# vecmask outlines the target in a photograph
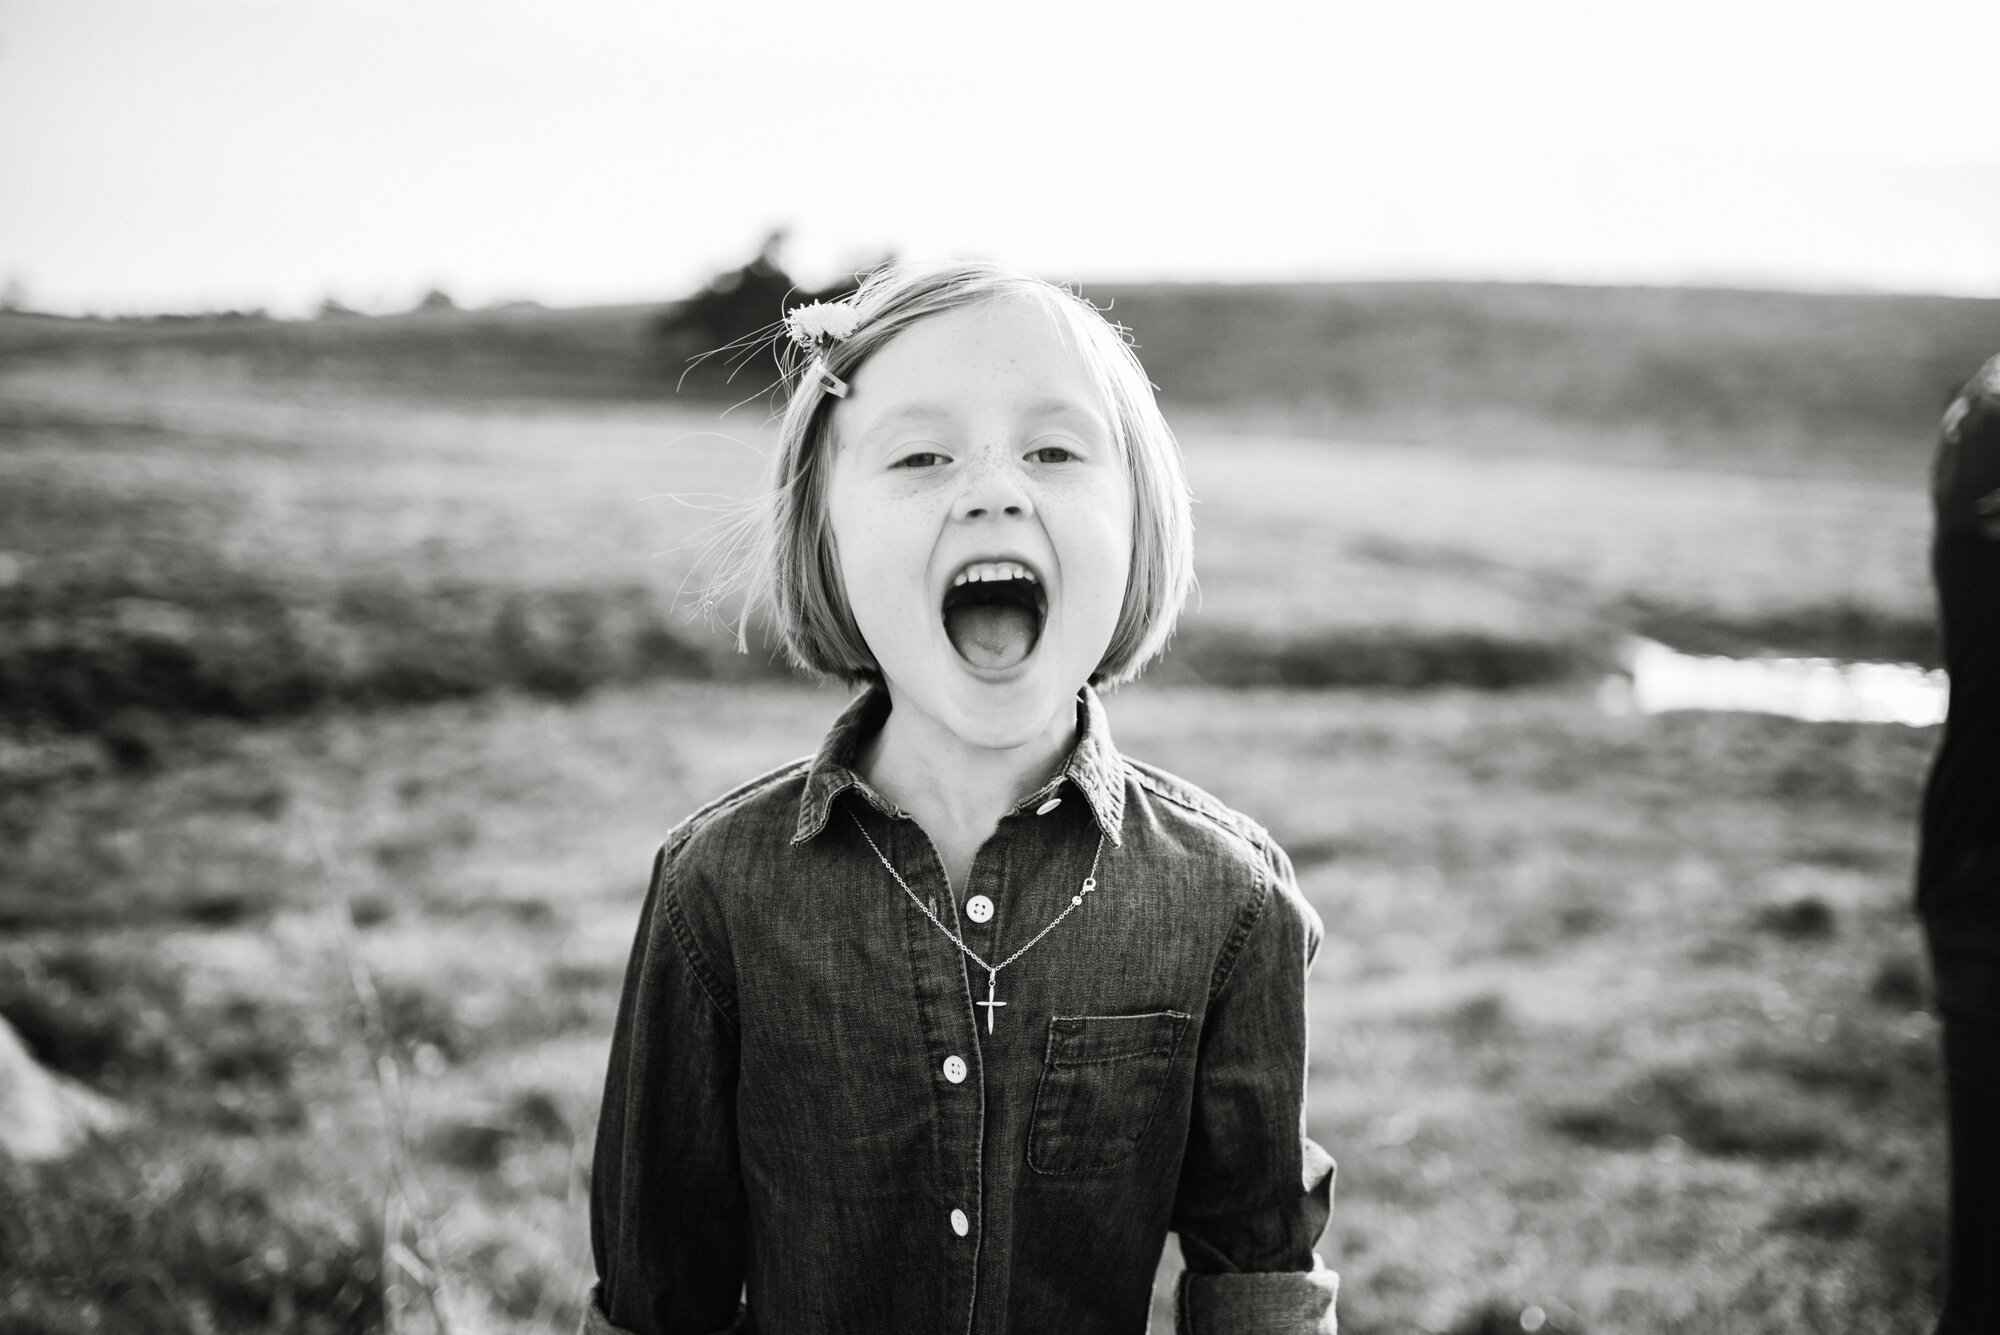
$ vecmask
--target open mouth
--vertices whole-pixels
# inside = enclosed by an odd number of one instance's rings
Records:
[[[1046,595],[1035,573],[1018,562],[1001,560],[972,562],[955,575],[943,598],[942,617],[945,631],[958,655],[973,666],[990,670],[1004,670],[1023,662],[1036,648],[1046,615]]]

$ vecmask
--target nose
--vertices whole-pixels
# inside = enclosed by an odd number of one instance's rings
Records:
[[[954,503],[954,518],[964,520],[996,516],[1023,518],[1033,515],[1032,500],[1018,470],[1002,451],[994,450],[977,456],[963,475],[963,484]]]

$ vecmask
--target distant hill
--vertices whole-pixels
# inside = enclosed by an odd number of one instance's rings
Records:
[[[1540,432],[1634,435],[1670,444],[1710,440],[1789,454],[1799,450],[1874,453],[1898,441],[1927,445],[1952,391],[2000,347],[2000,301],[1900,295],[1812,294],[1731,290],[1446,283],[1384,283],[1293,286],[1156,286],[1092,291],[1133,332],[1148,370],[1170,403],[1252,405],[1363,434],[1453,441],[1487,433],[1508,444]]]
[[[671,378],[649,357],[652,324],[663,304],[575,308],[521,306],[471,311],[442,309],[383,316],[344,315],[298,322],[235,316],[104,321],[0,314],[0,364],[82,356],[134,365],[183,358],[231,362],[254,374],[358,381],[378,386],[441,391],[456,395],[649,396],[672,393]]]
[[[2000,300],[1916,296],[1466,283],[1331,283],[1283,285],[1086,285],[1085,294],[1130,329],[1169,409],[1209,410],[1390,440],[1724,449],[1884,458],[1924,448],[1952,389],[2000,347]],[[45,357],[230,359],[252,374],[315,376],[463,395],[627,397],[670,396],[685,362],[656,332],[667,304],[568,309],[518,308],[282,322],[246,318],[112,322],[0,315],[0,363]],[[729,387],[735,397],[754,395],[766,380],[747,374]]]

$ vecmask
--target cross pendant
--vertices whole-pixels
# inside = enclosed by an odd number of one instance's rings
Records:
[[[989,987],[988,998],[983,1001],[974,1001],[975,1005],[987,1008],[988,1033],[993,1033],[994,1007],[1003,1007],[1009,1003],[995,1000],[997,971],[989,971]]]

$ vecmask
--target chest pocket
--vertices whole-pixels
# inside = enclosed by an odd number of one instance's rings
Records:
[[[1187,1014],[1165,1010],[1148,1014],[1051,1018],[1047,1052],[1029,1130],[1028,1159],[1031,1169],[1047,1175],[1085,1174],[1109,1169],[1129,1158],[1149,1128],[1165,1088],[1175,1052],[1190,1020]]]

